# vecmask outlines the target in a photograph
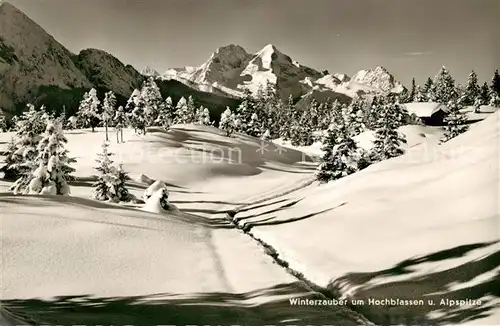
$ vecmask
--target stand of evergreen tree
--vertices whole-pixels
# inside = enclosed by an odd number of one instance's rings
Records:
[[[458,96],[455,86],[455,81],[447,69],[443,66],[435,77],[433,81],[434,89],[435,100],[440,103],[444,103],[445,104],[452,100],[457,98]]]
[[[479,96],[481,100],[482,105],[487,105],[489,101],[490,97],[490,88],[487,83],[485,81],[480,90]]]
[[[174,120],[172,99],[169,96],[165,101],[161,108],[161,109],[156,119],[155,124],[162,127],[165,131],[169,130],[171,125],[172,125]]]
[[[67,138],[63,135],[62,126],[58,121],[53,121],[48,122],[46,130],[41,139],[38,145],[38,154],[35,160],[35,165],[38,167],[33,171],[29,185],[29,194],[36,194],[61,195],[69,195],[70,191],[68,182],[74,178],[70,174],[76,170],[69,165],[77,161],[73,158],[68,157],[69,151],[64,147],[67,143]]]
[[[9,189],[16,194],[28,193],[28,186],[31,179],[31,174],[37,167],[35,160],[38,155],[38,143],[40,142],[41,136],[47,126],[47,122],[45,118],[45,113],[42,106],[38,111],[32,104],[28,104],[26,109],[16,121],[15,130],[16,128],[16,151],[11,155],[10,164],[5,167],[5,171],[9,171],[11,177],[17,179]]]
[[[109,152],[109,142],[104,142],[102,146],[102,152],[97,154],[97,158],[96,161],[97,165],[94,169],[98,172],[96,176],[96,180],[93,185],[94,191],[94,199],[101,201],[124,202],[130,201],[132,197],[126,186],[126,181],[130,180],[129,176],[124,170],[122,164],[117,167],[113,165],[111,156],[115,154]]]
[[[464,93],[465,96],[463,101],[463,105],[473,105],[476,100],[476,99],[480,93],[480,88],[478,84],[477,74],[473,71],[469,75],[468,79],[467,84],[465,88]]]
[[[356,143],[350,135],[350,132],[345,123],[336,123],[331,125],[324,140],[323,148],[324,154],[315,174],[315,178],[319,181],[323,183],[338,179],[358,171],[358,165],[357,161],[358,155],[358,148]]]
[[[15,166],[18,162],[16,153],[18,149],[14,137],[12,137],[9,142],[5,151],[4,165],[2,169],[4,173],[4,180],[15,180],[19,175],[19,174]]]
[[[222,113],[219,124],[219,128],[225,131],[226,131],[226,136],[229,137],[236,131],[238,127],[235,114],[231,111],[229,107],[227,107],[225,111]]]
[[[453,100],[448,103],[449,113],[445,118],[444,121],[446,123],[445,128],[445,132],[442,141],[444,143],[467,131],[469,127],[466,123],[467,123],[467,115],[463,111],[463,107],[457,100]]]
[[[140,96],[144,105],[145,122],[147,126],[153,126],[163,108],[164,103],[161,95],[160,90],[155,81],[153,77],[150,77],[143,82],[140,92]]]
[[[209,108],[203,108],[205,107],[201,106],[197,109],[195,117],[195,123],[202,125],[207,125],[207,126],[212,124],[210,118],[210,113],[208,109]]]
[[[496,69],[492,78],[491,85],[491,90],[494,91],[500,98],[500,76],[499,71],[500,70]]]
[[[2,109],[0,107],[0,132],[6,132],[8,128],[7,124],[7,120],[5,115],[4,114]]]
[[[85,127],[91,127],[93,133],[95,131],[95,127],[97,127],[102,119],[100,109],[100,101],[97,96],[97,91],[93,87],[89,92],[85,93],[83,98],[78,109],[78,117],[82,120]]]
[[[106,141],[109,141],[108,128],[108,127],[113,120],[112,120],[115,115],[116,112],[115,107],[117,102],[116,97],[112,91],[106,92],[103,102],[102,118],[101,118],[103,123],[105,127],[105,137]]]
[[[375,131],[375,137],[374,146],[371,153],[371,159],[375,162],[403,155],[404,151],[401,147],[406,141],[404,135],[400,134],[397,129],[401,124],[398,118],[400,109],[398,104],[384,104],[379,111],[379,119],[377,128]]]

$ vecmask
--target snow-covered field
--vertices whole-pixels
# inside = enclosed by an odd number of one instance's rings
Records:
[[[456,139],[438,147],[439,129],[419,126],[404,126],[408,142],[408,154],[374,165],[365,170],[327,185],[311,184],[315,165],[300,151],[241,135],[228,138],[218,129],[191,125],[176,126],[169,131],[153,130],[143,137],[126,130],[124,144],[116,144],[112,134],[110,150],[116,163],[123,162],[124,168],[136,181],[130,182],[131,192],[140,197],[149,184],[138,181],[141,175],[166,182],[173,202],[181,212],[161,215],[91,200],[94,161],[104,139],[104,132],[67,131],[69,155],[77,158],[76,171],[77,181],[71,185],[72,197],[16,196],[7,193],[8,183],[0,180],[2,260],[2,299],[7,308],[25,318],[45,323],[72,324],[238,324],[242,325],[287,324],[363,324],[357,314],[341,306],[292,306],[286,298],[300,296],[313,297],[318,296],[274,262],[251,237],[237,230],[225,219],[226,211],[235,210],[238,224],[277,250],[290,267],[333,293],[358,298],[482,298],[484,304],[478,307],[461,306],[459,312],[452,307],[366,306],[358,310],[378,322],[406,318],[425,318],[432,323],[451,324],[467,322],[494,325],[500,318],[498,302],[485,296],[498,299],[498,266],[499,212],[499,111]],[[6,146],[11,134],[0,135],[0,150]]]
[[[407,125],[399,128],[399,132],[404,135],[407,142],[406,144],[402,144],[402,148],[406,149],[425,143],[435,144],[443,137],[443,131],[442,127],[436,127],[420,125]],[[290,141],[285,141],[282,139],[277,139],[272,142],[279,146],[300,151],[304,153],[313,160],[321,157],[324,153],[322,150],[323,145],[321,141],[317,141],[309,146],[293,146]],[[372,149],[374,145],[375,136],[374,135],[374,131],[368,130],[354,137],[355,140],[358,146],[363,149],[368,151]]]
[[[377,306],[363,307],[361,311],[394,321],[399,318],[426,317],[429,322],[450,323],[478,318],[481,325],[497,325],[500,317],[500,302],[498,298],[498,285],[499,248],[500,231],[499,220],[500,176],[499,172],[500,116],[499,112],[472,127],[470,131],[443,145],[427,142],[409,149],[406,155],[371,166],[367,169],[327,185],[313,184],[299,191],[259,204],[257,209],[247,208],[235,216],[239,224],[267,243],[278,249],[283,259],[289,262],[290,266],[322,286],[329,287],[332,292],[356,298],[429,298],[435,300],[437,306],[421,308],[403,307],[390,308]],[[438,305],[440,298],[459,299],[483,299],[483,304],[478,307],[447,307]]]

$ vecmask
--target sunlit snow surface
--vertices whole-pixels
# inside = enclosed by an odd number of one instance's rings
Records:
[[[283,259],[310,280],[347,296],[368,297],[456,296],[462,298],[476,294],[486,300],[484,316],[467,322],[491,325],[499,318],[497,297],[486,297],[484,289],[498,274],[497,270],[499,227],[499,112],[472,127],[468,133],[439,146],[440,130],[428,127],[410,126],[401,128],[409,140],[407,155],[374,165],[363,171],[327,185],[311,184],[315,164],[308,155],[293,149],[241,135],[228,138],[218,129],[190,125],[173,127],[169,132],[153,129],[145,137],[126,130],[124,144],[111,144],[112,159],[131,174],[130,190],[139,199],[154,180],[162,180],[168,188],[170,202],[179,208],[179,212],[156,214],[140,210],[141,204],[125,206],[97,202],[90,199],[94,160],[104,139],[104,132],[67,131],[69,154],[77,158],[76,180],[71,187],[72,197],[42,196],[14,196],[7,193],[8,182],[0,181],[2,260],[2,298],[13,311],[25,313],[42,322],[74,321],[71,312],[49,308],[64,304],[83,310],[77,323],[117,323],[111,316],[116,313],[124,323],[139,324],[147,314],[154,324],[216,322],[217,306],[226,306],[226,321],[255,324],[293,319],[311,323],[335,319],[359,325],[356,315],[338,307],[293,307],[283,298],[311,294],[270,258],[254,240],[233,228],[225,219],[227,210],[237,210],[235,218],[238,225],[277,249]],[[437,307],[443,310],[438,313],[409,308],[416,314],[433,316],[450,325],[451,308]],[[4,148],[12,135],[4,132],[0,137],[0,146]],[[62,295],[91,296],[78,299],[53,299]],[[197,303],[199,308],[184,308],[185,303]],[[174,316],[175,310],[179,319],[164,320],[161,316]],[[359,136],[361,142],[369,143],[369,136]],[[204,321],[194,318],[201,314],[207,316]],[[258,307],[250,309],[247,305],[257,303]]]

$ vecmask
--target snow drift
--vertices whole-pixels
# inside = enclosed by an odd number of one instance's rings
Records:
[[[500,317],[499,298],[489,291],[498,285],[499,245],[499,224],[500,213],[498,203],[500,197],[499,148],[500,138],[499,129],[500,113],[497,112],[462,135],[442,145],[426,142],[412,148],[403,156],[373,165],[365,170],[326,185],[314,184],[296,192],[261,203],[254,208],[246,207],[235,217],[239,225],[278,250],[285,261],[308,278],[337,294],[357,298],[370,298],[434,299],[437,306],[411,307],[400,306],[391,308],[372,306],[360,309],[376,322],[401,322],[401,318],[409,318],[413,321],[452,324],[475,318],[484,325],[491,324]],[[454,307],[438,305],[441,299],[482,299],[481,307],[470,306]]]

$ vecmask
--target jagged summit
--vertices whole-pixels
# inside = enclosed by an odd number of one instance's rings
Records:
[[[158,77],[160,74],[153,68],[149,66],[145,66],[145,67],[141,72],[142,75],[149,77]]]
[[[313,91],[316,93],[320,92],[337,93],[351,97],[364,93],[371,93],[397,91],[402,87],[388,71],[385,67],[379,66],[372,69],[362,70],[355,74],[352,78],[342,73],[330,73],[326,70],[322,72],[300,64],[278,49],[276,45],[270,43],[251,55],[241,45],[231,44],[220,47],[214,51],[206,62],[198,67],[188,69],[169,69],[162,77],[166,79],[175,79],[180,81],[199,85],[209,91],[222,91],[228,94],[240,96],[244,90],[249,90],[254,94],[260,88],[268,83],[275,84],[279,94],[285,98],[291,94],[295,98],[302,98]]]
[[[386,68],[382,66],[377,66],[376,68],[370,69],[361,70],[351,77],[351,81],[360,85],[366,86],[375,90],[380,90],[384,92],[399,92],[402,90],[402,86]]]
[[[212,55],[214,56],[218,54],[237,53],[246,54],[248,55],[247,51],[241,46],[236,44],[230,44],[223,46],[216,49]]]

